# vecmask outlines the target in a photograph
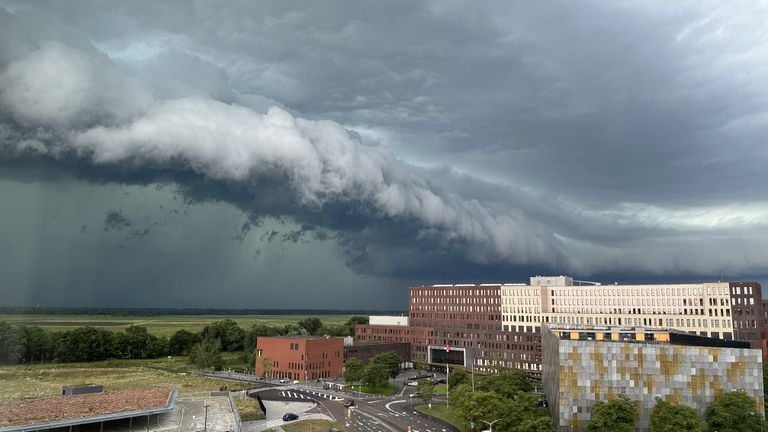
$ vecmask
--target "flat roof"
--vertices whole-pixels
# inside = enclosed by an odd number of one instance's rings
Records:
[[[669,339],[668,343],[672,345],[703,346],[708,347],[735,348],[751,348],[750,342],[722,339],[685,332],[677,329],[650,327],[633,327],[589,326],[554,324],[545,325],[553,332],[561,332],[592,333],[596,332],[609,333],[615,333],[631,335],[640,334],[652,335],[659,334],[669,334]],[[595,342],[606,342],[610,343],[617,342],[657,343],[657,341],[647,341],[621,340],[615,341],[608,339]]]
[[[169,388],[146,388],[144,389],[133,389],[110,392],[63,396],[41,399],[13,401],[0,404],[0,432],[13,431],[49,429],[96,422],[116,420],[124,418],[157,414],[173,410],[176,391]]]
[[[339,339],[343,340],[345,337],[335,336],[327,336],[329,337],[318,335],[287,335],[283,336],[262,336],[258,339],[297,339],[306,340],[335,339]]]

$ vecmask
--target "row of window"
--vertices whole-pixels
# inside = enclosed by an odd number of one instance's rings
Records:
[[[463,289],[459,290],[453,289],[426,289],[420,288],[411,290],[411,294],[415,296],[439,296],[443,297],[448,296],[495,296],[499,295],[499,287],[495,289]]]

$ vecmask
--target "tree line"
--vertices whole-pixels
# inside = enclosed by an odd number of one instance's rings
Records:
[[[700,419],[696,410],[688,406],[670,403],[658,397],[650,415],[650,432],[725,432],[764,431],[768,429],[764,423],[763,415],[757,411],[757,401],[742,390],[720,394],[707,408],[705,420]],[[635,432],[635,420],[638,414],[636,403],[624,395],[619,396],[606,402],[597,402],[593,407],[591,420],[587,427],[587,432]]]
[[[325,325],[317,318],[307,318],[294,324],[278,325],[256,324],[246,330],[229,318],[208,324],[199,332],[179,330],[169,337],[152,335],[143,326],[130,326],[123,331],[112,331],[86,326],[64,331],[53,331],[31,325],[12,325],[0,320],[0,364],[38,363],[43,362],[86,362],[113,359],[146,359],[172,355],[189,355],[190,361],[200,367],[211,368],[221,367],[221,352],[243,352],[243,361],[252,365],[257,338],[263,336],[299,335],[303,334],[341,336],[354,335],[354,325],[367,323],[367,317],[355,316],[342,325]]]

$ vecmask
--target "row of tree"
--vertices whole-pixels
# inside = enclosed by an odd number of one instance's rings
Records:
[[[739,391],[720,394],[706,410],[706,422],[700,419],[695,409],[688,406],[669,403],[660,398],[656,398],[656,404],[650,414],[650,432],[726,432],[763,431],[763,416],[756,410],[757,406],[755,399],[744,392]],[[605,402],[598,402],[594,405],[591,420],[587,427],[587,432],[634,432],[637,413],[636,403],[623,395]]]
[[[246,330],[229,318],[208,324],[199,333],[181,329],[169,337],[158,337],[149,333],[144,326],[131,326],[122,331],[111,331],[89,327],[81,327],[65,331],[51,331],[37,326],[13,325],[0,321],[0,364],[11,364],[53,361],[68,362],[84,362],[111,359],[140,359],[155,358],[168,355],[189,355],[192,362],[201,367],[206,367],[220,363],[221,351],[232,352],[243,352],[243,361],[252,364],[254,351],[258,337],[265,336],[300,335],[305,334],[343,336],[354,335],[354,325],[368,322],[366,317],[354,316],[342,325],[325,325],[317,318],[307,318],[295,324],[277,325],[257,324]]]
[[[4,322],[0,322],[0,364],[9,364],[52,361],[71,362],[83,362],[110,359],[138,359],[155,358],[167,354],[169,349],[169,340],[165,337],[157,337],[148,333],[146,328],[138,326],[130,326],[122,332],[112,332],[91,327],[83,327],[61,332],[48,331],[35,326],[12,326]]]
[[[400,356],[393,352],[386,352],[375,356],[366,364],[354,357],[346,360],[344,364],[344,380],[348,383],[362,383],[371,388],[381,388],[387,385],[390,378],[395,378],[399,374],[403,360]]]

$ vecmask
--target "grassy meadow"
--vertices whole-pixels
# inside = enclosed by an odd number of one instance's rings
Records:
[[[34,325],[52,331],[62,331],[87,326],[113,331],[119,331],[132,325],[146,327],[148,332],[156,336],[170,336],[177,331],[183,329],[193,332],[199,332],[209,323],[226,319],[230,319],[246,330],[255,324],[277,325],[294,324],[308,317],[317,317],[325,324],[341,325],[355,315],[185,315],[139,316],[95,315],[38,315],[10,314],[0,316],[0,320],[12,325]]]
[[[62,386],[67,385],[100,384],[104,386],[105,391],[110,391],[141,387],[153,387],[160,386],[177,388],[180,396],[202,395],[207,392],[219,390],[223,385],[232,390],[248,388],[248,384],[199,376],[185,372],[189,367],[186,357],[174,357],[170,359],[134,360],[115,360],[85,363],[54,363],[27,365],[0,366],[0,403],[18,399],[51,397],[61,394]]]

